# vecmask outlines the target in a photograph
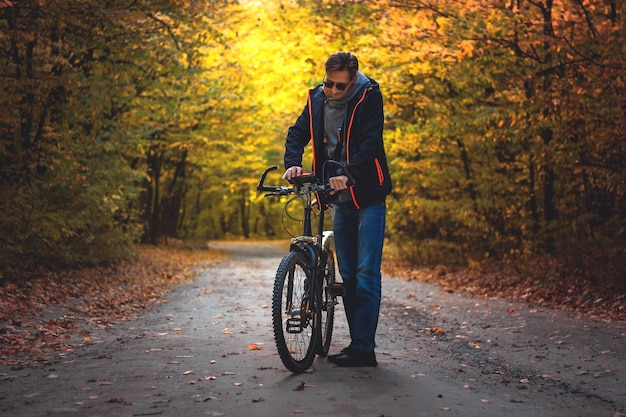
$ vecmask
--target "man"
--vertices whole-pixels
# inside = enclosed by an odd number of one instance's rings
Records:
[[[329,182],[334,191],[332,213],[334,236],[339,269],[344,285],[344,295],[343,300],[352,342],[339,353],[327,356],[329,361],[343,367],[377,366],[375,351],[375,337],[381,301],[381,266],[386,214],[386,196],[391,192],[392,186],[383,144],[383,103],[378,84],[358,70],[358,61],[355,55],[348,52],[337,52],[329,57],[325,64],[326,75],[322,84],[310,90],[305,108],[293,126],[289,128],[286,140],[284,157],[285,171],[283,178],[288,180],[302,174],[302,156],[306,145],[311,142],[313,154],[313,173],[323,180],[325,161],[334,160],[342,163],[354,179],[353,185],[341,171],[331,171]]]

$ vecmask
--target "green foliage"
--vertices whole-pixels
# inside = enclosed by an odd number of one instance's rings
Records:
[[[107,51],[114,39],[115,33],[102,34],[103,14],[96,8],[90,16],[80,3],[24,1],[0,10],[1,48],[6,66],[2,66],[0,77],[3,93],[0,99],[1,108],[9,110],[0,114],[0,191],[2,195],[0,229],[5,238],[0,249],[2,265],[64,264],[78,262],[92,263],[113,260],[127,255],[128,246],[137,230],[130,204],[135,197],[130,170],[121,154],[125,145],[112,140],[116,133],[114,96],[119,87],[113,75],[106,76]]]
[[[168,33],[166,13],[182,6],[174,2],[126,3],[67,2],[53,1],[49,2],[23,1],[0,9],[0,23],[3,60],[9,64],[2,67],[2,107],[10,110],[0,115],[0,189],[3,196],[0,229],[7,238],[2,245],[2,265],[95,263],[112,261],[132,254],[131,246],[141,231],[137,200],[140,177],[131,162],[143,144],[133,133],[142,130],[139,126],[144,121],[125,118],[135,107],[137,98],[155,87],[160,66],[170,66],[169,57],[160,54],[159,34]]]

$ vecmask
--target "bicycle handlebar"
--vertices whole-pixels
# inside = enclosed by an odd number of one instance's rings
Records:
[[[328,160],[324,163],[326,164],[330,164],[335,166],[338,167],[342,174],[346,176],[348,180],[346,184],[348,187],[353,186],[356,182],[351,174],[348,170],[344,165],[337,161],[332,160]]]
[[[293,192],[293,187],[273,186],[268,186],[264,185],[265,180],[268,173],[272,171],[279,169],[277,166],[271,166],[266,169],[263,173],[259,182],[257,186],[257,191],[262,192],[269,192],[272,194],[284,195],[288,195]]]
[[[306,174],[290,179],[289,182],[295,186],[293,187],[275,186],[267,186],[264,184],[268,173],[279,168],[276,166],[271,166],[264,171],[257,186],[257,191],[262,192],[269,192],[269,195],[288,195],[298,190],[307,184],[313,185],[311,191],[324,193],[332,191],[329,185],[320,183],[319,179],[313,174]],[[338,167],[341,172],[348,178],[347,185],[351,186],[355,184],[355,180],[347,169],[337,161],[329,160],[325,163],[329,163]]]

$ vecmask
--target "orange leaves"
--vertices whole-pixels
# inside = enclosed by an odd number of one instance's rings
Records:
[[[93,327],[104,328],[114,325],[119,321],[131,319],[154,303],[168,302],[163,296],[170,291],[170,287],[187,281],[193,276],[189,267],[204,262],[208,262],[219,258],[212,252],[196,252],[175,250],[171,248],[139,248],[139,259],[133,262],[125,262],[117,266],[98,267],[52,272],[24,273],[23,279],[2,283],[0,289],[0,363],[8,365],[47,364],[54,355],[59,356],[93,340],[89,334]]]
[[[583,277],[556,272],[561,268],[551,259],[535,257],[534,261],[526,265],[523,274],[511,268],[504,269],[491,268],[487,265],[475,265],[473,269],[467,269],[444,273],[436,269],[413,269],[388,263],[384,265],[385,272],[394,276],[429,282],[439,285],[449,293],[459,292],[476,296],[505,298],[539,306],[552,307],[574,312],[601,320],[626,320],[626,295],[610,282],[591,283]],[[515,308],[510,307],[505,311],[509,314],[518,314]],[[439,333],[433,328],[425,329],[432,333]],[[537,309],[530,309],[532,314]]]
[[[430,328],[426,328],[426,330],[427,332],[439,335],[441,335],[445,334],[445,331],[443,329],[435,327],[428,327]]]

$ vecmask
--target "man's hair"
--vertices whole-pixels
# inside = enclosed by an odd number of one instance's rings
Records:
[[[326,72],[333,71],[349,71],[350,79],[354,79],[358,71],[358,60],[356,56],[349,52],[336,52],[329,57],[326,62],[325,65]]]

